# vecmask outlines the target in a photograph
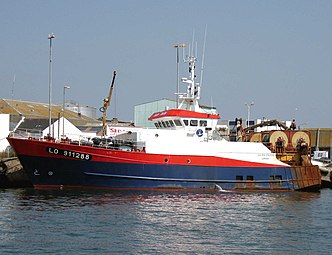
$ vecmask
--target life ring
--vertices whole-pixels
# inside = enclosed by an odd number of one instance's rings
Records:
[[[197,129],[196,134],[198,137],[202,137],[204,133],[202,129]]]

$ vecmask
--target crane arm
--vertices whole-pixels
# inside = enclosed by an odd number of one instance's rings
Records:
[[[277,120],[268,120],[270,121],[265,121],[259,124],[253,125],[243,129],[244,132],[246,132],[250,130],[250,129],[254,129],[258,127],[262,127],[266,126],[277,125],[281,127],[285,130],[286,130],[289,128],[281,122]]]
[[[104,99],[104,102],[103,107],[101,107],[103,114],[103,124],[102,135],[105,136],[106,134],[106,120],[107,116],[106,115],[107,109],[111,102],[112,95],[115,81],[116,73],[116,71],[114,71],[113,74],[112,82],[111,83],[108,97]]]

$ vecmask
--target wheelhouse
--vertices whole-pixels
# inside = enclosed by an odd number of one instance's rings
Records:
[[[200,137],[204,134],[210,133],[217,126],[217,122],[220,117],[218,114],[212,114],[208,113],[196,112],[186,110],[178,109],[172,109],[154,113],[148,120],[152,121],[157,129],[170,130],[183,130],[188,132],[193,133]]]

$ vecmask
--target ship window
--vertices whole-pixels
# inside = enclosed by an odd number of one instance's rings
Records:
[[[252,176],[247,176],[247,180],[253,181],[254,179],[254,177]]]
[[[160,121],[158,121],[159,127],[162,128],[162,125]]]
[[[182,126],[181,121],[177,119],[175,119],[174,122],[176,126]]]
[[[207,126],[207,121],[205,120],[200,120],[200,123],[199,121],[200,126],[204,127]]]
[[[173,121],[171,120],[169,120],[170,126],[173,127],[175,126]]]
[[[282,176],[280,175],[276,175],[275,178],[277,180],[282,180]]]
[[[166,128],[167,127],[164,121],[161,121],[163,127]]]
[[[276,175],[275,178],[276,181],[278,181],[277,184],[277,186],[282,187],[282,176],[280,175]]]
[[[236,180],[240,180],[238,181],[242,180],[241,181],[243,180],[243,176],[236,176]]]
[[[153,124],[157,127],[155,128],[159,128],[159,124],[157,122]]]
[[[189,124],[188,120],[183,120],[183,121],[186,127],[187,125],[188,127],[188,122]]]
[[[272,174],[269,179],[270,180],[274,180],[274,176]]]
[[[170,123],[168,122],[170,121],[165,121],[165,122],[167,126],[167,127],[171,127]]]
[[[190,120],[190,126],[198,126],[198,120]]]

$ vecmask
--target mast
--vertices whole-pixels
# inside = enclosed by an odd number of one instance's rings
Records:
[[[197,58],[193,56],[193,52],[191,52],[191,56],[190,54],[185,61],[185,62],[189,64],[189,78],[182,78],[181,80],[182,82],[187,84],[187,92],[179,96],[180,105],[179,105],[178,109],[182,109],[184,106],[188,110],[190,110],[198,112],[200,111],[200,107],[199,106],[198,101],[200,98],[200,85],[199,83],[195,83],[196,77],[195,71]]]

